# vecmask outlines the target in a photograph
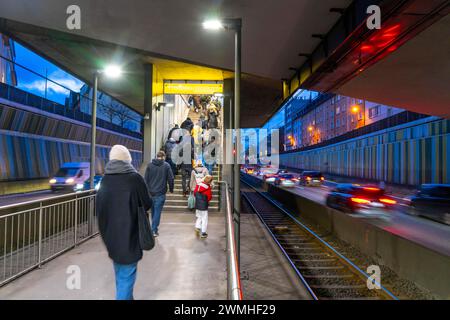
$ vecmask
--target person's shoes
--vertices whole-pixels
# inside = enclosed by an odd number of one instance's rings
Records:
[[[154,232],[153,235],[155,238],[159,236],[159,233],[158,232]]]
[[[201,238],[204,239],[208,237],[208,235],[206,232],[201,234]]]
[[[195,228],[195,231],[197,235],[200,235],[201,231],[201,229],[197,228]]]

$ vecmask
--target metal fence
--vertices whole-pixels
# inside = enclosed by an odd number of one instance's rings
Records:
[[[35,268],[97,234],[98,230],[95,208],[95,192],[91,191],[86,192],[64,195],[41,200],[22,203],[0,207],[0,286]]]

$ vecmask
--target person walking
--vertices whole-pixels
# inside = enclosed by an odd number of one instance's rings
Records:
[[[187,148],[182,147],[179,154],[179,159],[181,159],[180,167],[182,178],[182,185],[183,197],[186,197],[188,193],[188,189],[190,184],[190,180],[191,172],[193,168],[193,160],[195,156],[194,145],[195,145],[194,140],[192,136],[186,133],[183,137],[182,142],[183,144],[186,143],[188,144]],[[190,155],[184,155],[184,149],[190,150]]]
[[[116,145],[111,148],[108,162],[105,168],[105,173],[96,197],[96,210],[100,235],[107,249],[109,257],[113,261],[116,283],[116,300],[133,300],[133,290],[137,273],[137,265],[143,254],[140,245],[139,237],[138,214],[139,207],[143,207],[147,211],[151,208],[152,204],[145,181],[131,164],[132,158],[127,148],[121,145]]]
[[[177,140],[175,139],[179,137],[175,135],[176,131],[180,129],[178,124],[175,124],[173,128],[171,128],[168,134],[168,141],[170,138],[174,138],[172,139]]]
[[[192,130],[193,129],[194,125],[193,121],[188,117],[187,116],[186,120],[183,121],[180,127],[182,129],[184,129],[187,130],[190,134]]]
[[[152,215],[152,231],[155,237],[159,235],[158,230],[160,222],[161,214],[166,199],[167,187],[168,184],[170,193],[173,193],[174,189],[174,176],[170,165],[165,160],[165,155],[164,151],[159,151],[156,158],[151,161],[148,165],[145,172],[145,181],[152,199],[152,205],[151,209]]]
[[[191,191],[195,190],[197,184],[201,182],[208,174],[209,176],[209,172],[207,168],[203,166],[203,165],[200,159],[196,164],[195,168],[191,171],[190,184],[190,189]]]
[[[177,167],[175,163],[173,162],[172,157],[172,152],[176,146],[177,145],[175,139],[173,138],[169,138],[166,142],[164,147],[164,151],[166,155],[166,161],[170,166],[172,170],[173,175],[175,176],[177,173]]]
[[[209,203],[212,198],[212,192],[211,183],[213,179],[211,175],[207,175],[201,182],[197,184],[194,191],[195,201],[196,217],[195,230],[197,234],[202,238],[207,238],[208,211]]]

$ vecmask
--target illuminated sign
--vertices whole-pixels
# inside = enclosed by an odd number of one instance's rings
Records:
[[[197,83],[190,82],[184,83],[164,82],[164,94],[193,94],[197,95],[208,94],[212,95],[216,93],[223,93],[223,83],[201,83],[195,82]]]

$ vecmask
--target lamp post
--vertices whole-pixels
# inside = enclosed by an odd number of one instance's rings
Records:
[[[91,139],[90,162],[90,190],[95,188],[94,182],[95,170],[95,161],[96,139],[96,129],[97,107],[97,96],[99,76],[103,74],[110,78],[117,78],[121,76],[122,72],[121,68],[119,66],[111,65],[102,70],[97,70],[94,72],[93,83],[92,111],[91,120]]]
[[[241,209],[240,196],[240,167],[239,163],[241,138],[239,126],[240,126],[240,91],[241,69],[241,38],[242,18],[237,18],[235,19],[212,20],[204,21],[203,28],[210,30],[218,30],[222,29],[229,30],[233,30],[235,34],[235,59],[234,64],[235,64],[234,87],[234,124],[236,145],[234,155],[233,180],[233,202],[234,212],[235,234],[236,235],[238,262],[240,261],[240,213]]]

